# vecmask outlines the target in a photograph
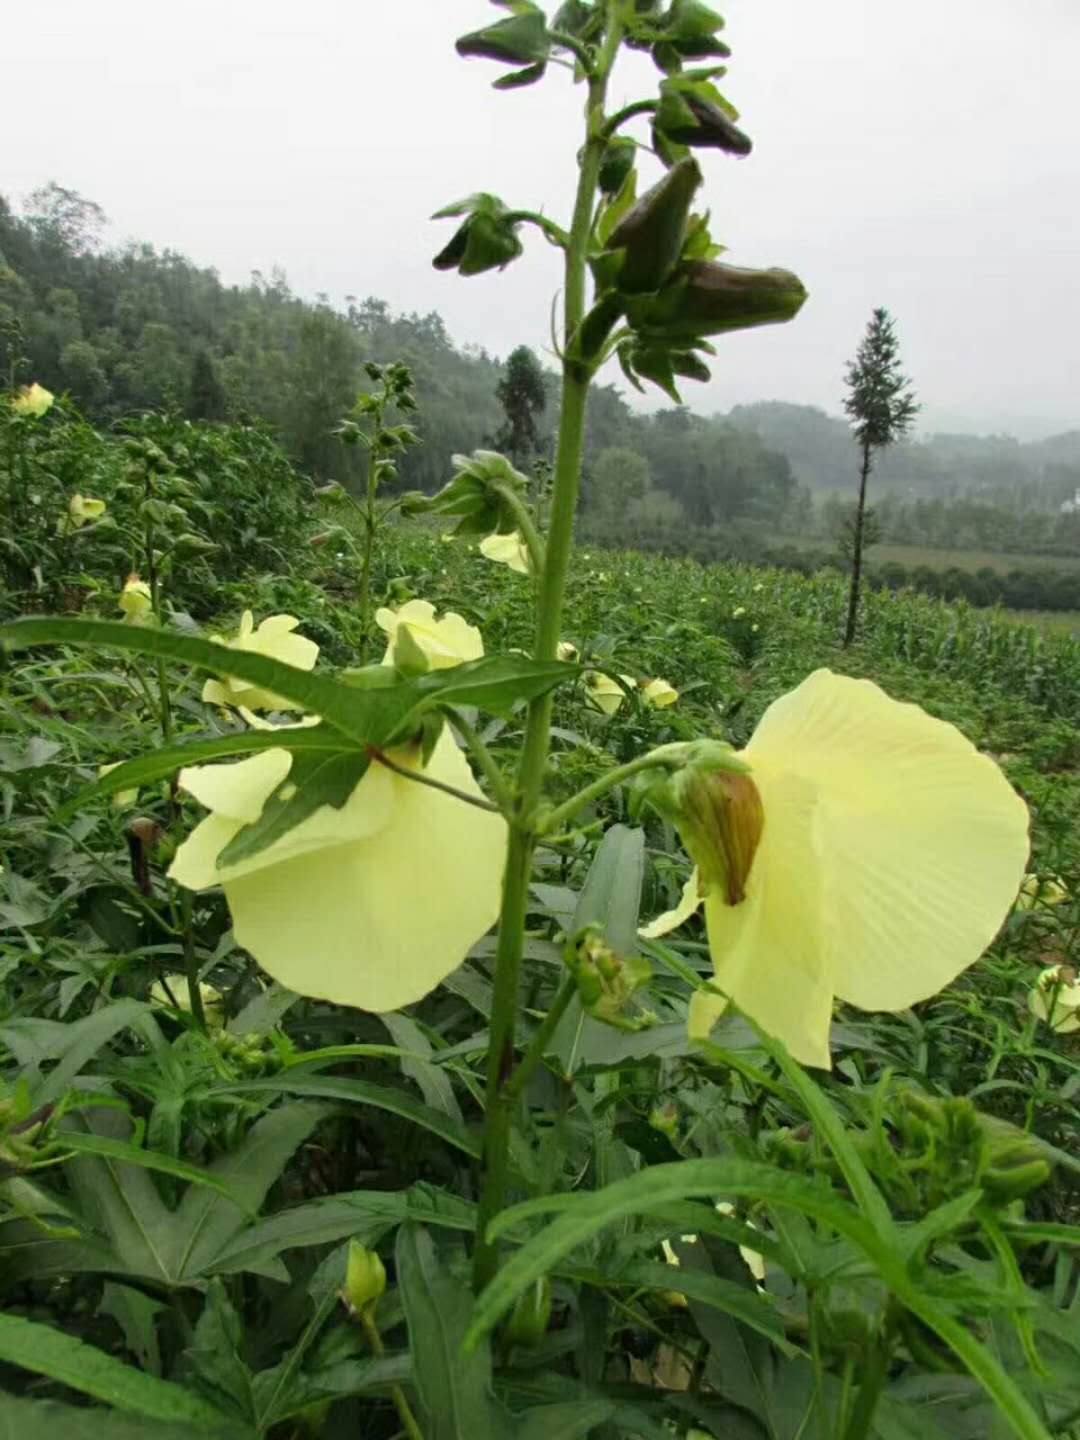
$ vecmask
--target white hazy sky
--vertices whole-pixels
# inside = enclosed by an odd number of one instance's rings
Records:
[[[514,204],[565,217],[580,126],[580,94],[561,73],[530,89],[501,95],[489,87],[501,67],[454,56],[455,36],[501,15],[482,0],[251,0],[52,0],[19,8],[18,24],[5,26],[0,65],[0,191],[15,200],[50,178],[101,203],[111,220],[110,240],[133,237],[178,250],[234,283],[279,264],[300,294],[379,295],[401,310],[440,310],[454,338],[503,355],[518,342],[545,345],[558,258],[537,236],[508,272],[466,280],[433,272],[429,260],[451,231],[427,218],[439,206],[483,188]],[[735,53],[725,85],[757,147],[745,162],[705,151],[706,197],[733,263],[795,268],[812,295],[795,324],[726,339],[709,387],[687,385],[687,400],[705,412],[768,397],[839,409],[843,369],[875,304],[886,304],[898,318],[906,364],[924,404],[923,428],[971,428],[1033,437],[1080,425],[1080,382],[1075,337],[1080,319],[1080,134],[1075,66],[1080,47],[1080,0],[727,0],[718,0]],[[648,60],[632,56],[614,82],[614,100],[636,99],[655,74]]]

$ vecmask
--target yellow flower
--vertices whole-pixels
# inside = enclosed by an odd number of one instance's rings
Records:
[[[12,398],[11,405],[16,414],[33,418],[40,418],[50,409],[54,402],[54,395],[35,381],[29,386],[22,387],[17,395]]]
[[[562,641],[557,644],[556,656],[559,661],[573,663],[578,659],[579,653],[578,649],[572,642]]]
[[[829,1029],[834,997],[869,1011],[900,1011],[935,994],[980,957],[1013,904],[1029,854],[1027,809],[996,766],[953,727],[889,697],[873,683],[818,671],[768,708],[740,759],[747,763],[760,804],[756,819],[738,787],[715,785],[702,793],[715,798],[716,844],[710,854],[702,844],[704,806],[693,816],[697,865],[678,906],[642,932],[653,937],[685,921],[703,900],[717,993],[700,989],[691,1003],[690,1034],[703,1039],[731,999],[804,1064],[830,1065]],[[700,879],[701,869],[722,872],[727,865],[727,882]]]
[[[1057,965],[1044,969],[1029,993],[1029,1007],[1032,1013],[1060,1034],[1072,1033],[1080,1030],[1080,981],[1075,970],[1071,966]]]
[[[524,574],[530,573],[530,559],[528,549],[519,531],[506,534],[492,534],[484,538],[479,545],[480,553],[490,560],[507,565],[511,569]]]
[[[466,622],[460,614],[451,611],[437,620],[435,606],[426,600],[413,599],[395,609],[384,607],[377,609],[375,617],[376,623],[388,636],[388,645],[382,664],[392,664],[394,646],[400,629],[404,627],[412,639],[428,659],[432,669],[443,669],[483,657],[483,643],[479,630]]]
[[[268,617],[255,628],[252,611],[243,612],[239,633],[230,640],[214,637],[216,641],[230,649],[266,656],[305,671],[313,670],[319,651],[319,645],[307,638],[293,633],[301,621],[285,613]],[[293,702],[237,678],[226,675],[223,679],[211,678],[204,683],[202,698],[206,703],[244,707],[249,710],[284,710],[300,708]]]
[[[118,599],[118,607],[124,613],[126,622],[137,625],[145,622],[152,609],[152,593],[149,584],[141,580],[136,573],[132,573],[128,578]]]
[[[485,933],[497,916],[508,832],[504,819],[373,763],[340,809],[325,805],[264,850],[234,865],[218,867],[218,855],[242,827],[258,819],[268,798],[290,772],[291,755],[276,747],[232,764],[182,769],[178,783],[211,811],[179,848],[168,874],[179,883],[198,891],[223,885],[237,939],[276,981],[303,994],[371,1011],[389,1011],[422,998],[463,962],[469,947]],[[444,730],[423,773],[474,796],[482,794],[449,730]],[[419,755],[410,748],[392,753],[396,764],[419,771]]]
[[[738,619],[746,615],[746,607],[742,606],[737,606],[732,612],[732,619]]]
[[[102,500],[83,496],[77,493],[71,497],[68,508],[69,522],[73,528],[79,528],[86,523],[95,521],[105,513],[106,503]]]
[[[591,672],[586,678],[587,697],[590,703],[609,717],[615,714],[626,697],[626,691],[615,679],[599,672]],[[632,688],[636,685],[633,677],[623,675],[621,678],[626,686]]]
[[[655,708],[664,708],[675,703],[679,696],[679,692],[668,682],[660,678],[656,678],[642,684],[642,696],[646,703]]]
[[[1069,900],[1069,892],[1059,876],[1041,877],[1033,872],[1025,875],[1016,902],[1016,909],[1027,911],[1037,908],[1052,908]]]

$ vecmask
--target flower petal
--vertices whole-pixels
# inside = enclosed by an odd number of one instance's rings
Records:
[[[1029,847],[1027,809],[996,766],[951,725],[931,717],[915,705],[897,703],[871,682],[819,671],[768,709],[745,753],[757,779],[780,768],[808,777],[818,798],[817,834],[823,861],[826,968],[838,996],[865,1009],[900,1010],[939,991],[982,955],[1008,913],[1022,881]],[[766,837],[772,823],[766,798]]]
[[[376,837],[291,859],[225,883],[237,938],[277,981],[302,993],[369,1010],[388,1011],[421,998],[462,963],[470,946],[485,933],[497,916],[507,832],[503,819],[383,770],[393,783],[393,809],[387,825]],[[481,793],[450,734],[443,732],[426,772],[471,793]]]
[[[658,916],[652,921],[638,930],[639,937],[646,939],[656,939],[683,925],[699,908],[703,898],[699,889],[698,872],[696,866],[682,888],[681,897],[674,908]]]
[[[817,832],[817,795],[811,783],[789,773],[773,776],[754,770],[754,780],[760,791],[766,819],[754,861],[745,885],[745,897],[738,905],[730,905],[718,889],[706,896],[705,913],[717,987],[770,1034],[782,1040],[794,1057],[804,1064],[828,1067],[833,988],[823,941],[825,891],[822,859]]]

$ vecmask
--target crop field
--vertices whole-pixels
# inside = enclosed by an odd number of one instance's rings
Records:
[[[386,634],[358,611],[359,526],[348,503],[305,501],[281,465],[274,506],[256,480],[273,458],[249,434],[160,424],[118,452],[68,430],[58,440],[92,458],[106,512],[60,538],[46,525],[36,563],[70,629],[9,652],[0,690],[0,960],[5,1096],[0,1238],[5,1296],[0,1345],[8,1386],[28,1370],[40,1378],[9,1405],[31,1433],[84,1434],[78,1397],[111,1404],[117,1435],[399,1434],[395,1393],[422,1418],[439,1397],[464,1407],[466,1434],[660,1435],[796,1436],[802,1415],[834,1416],[888,1309],[899,1326],[870,1434],[996,1435],[998,1400],[949,1347],[990,1346],[1050,1435],[1075,1435],[1080,1369],[1072,1247],[1079,1236],[1080,1053],[1072,1030],[1033,1013],[1031,989],[1048,967],[1076,965],[1080,943],[1080,643],[996,616],[909,595],[868,594],[858,645],[838,647],[846,593],[840,580],[580,548],[572,558],[561,637],[577,651],[556,697],[548,792],[555,806],[654,747],[712,737],[743,746],[769,705],[821,667],[866,678],[956,726],[999,765],[1030,809],[1038,896],[1012,911],[984,957],[933,999],[893,1014],[839,1006],[832,1029],[833,1069],[813,1082],[732,1014],[703,1048],[686,1037],[687,996],[709,967],[702,921],[635,946],[634,926],[675,904],[689,868],[675,828],[643,813],[631,782],[608,788],[539,848],[529,894],[516,1044],[528,1048],[558,993],[566,939],[592,920],[645,967],[610,1011],[578,995],[539,1047],[516,1120],[505,1257],[517,1255],[472,1308],[460,1243],[475,1222],[477,1162],[494,991],[494,939],[484,934],[426,998],[384,1014],[307,997],[271,980],[238,941],[221,890],[183,891],[167,870],[202,809],[171,781],[167,745],[228,755],[245,727],[169,649],[169,636],[234,636],[243,616],[291,615],[319,651],[316,675],[382,660]],[[400,608],[419,598],[477,628],[488,656],[531,650],[533,580],[422,523],[382,529],[370,581],[374,602]],[[119,616],[116,574],[133,526],[166,519],[131,480],[150,465],[175,512],[158,583],[163,625],[93,626]],[[523,739],[520,701],[467,708],[498,771],[508,774]],[[866,1259],[857,1209],[872,1193],[889,1217],[884,1249]],[[391,1277],[371,1330],[362,1260],[377,1254]],[[404,884],[401,917],[436,884],[421,846]],[[472,1318],[492,1339],[451,1366],[439,1358]],[[598,707],[586,677],[605,672],[627,683],[613,714]],[[92,790],[103,766],[141,762],[119,793]],[[895,1258],[925,1232],[917,1294]],[[641,683],[661,677],[679,692],[674,704],[650,704]],[[732,1202],[726,1218],[693,1196]],[[603,1212],[564,1207],[605,1196]]]

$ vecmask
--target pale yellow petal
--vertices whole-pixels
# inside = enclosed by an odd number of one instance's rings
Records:
[[[708,1039],[711,1032],[728,1007],[730,1002],[727,997],[704,989],[698,989],[692,994],[688,1014],[688,1036],[693,1041],[704,1041]]]
[[[188,767],[181,770],[178,779],[179,786],[210,810],[230,819],[249,824],[259,819],[267,799],[289,772],[293,759],[287,750],[274,748],[258,752],[238,762]]]
[[[718,890],[706,895],[705,915],[717,986],[768,1033],[780,1039],[800,1063],[826,1067],[830,1064],[829,1039],[833,992],[824,935],[824,868],[817,829],[816,793],[812,785],[791,773],[775,776],[754,771],[754,780],[761,794],[766,819],[758,849],[745,886],[745,899],[732,907]]]
[[[210,677],[204,683],[201,694],[201,699],[207,704],[225,705],[229,703],[231,698],[230,693],[224,683],[216,678]]]
[[[638,934],[644,939],[656,939],[678,928],[697,912],[702,902],[702,897],[699,890],[698,873],[696,867],[683,887],[680,898],[674,908],[659,915],[652,921],[638,930]]]
[[[838,996],[865,1009],[898,1010],[938,992],[983,953],[1011,908],[1022,879],[1029,848],[1027,810],[992,760],[978,752],[956,728],[929,716],[918,707],[895,702],[871,682],[819,672],[769,708],[745,753],[757,782],[773,771],[795,772],[808,779],[817,792],[817,835],[823,862],[825,971]],[[766,837],[772,823],[766,798]]]
[[[520,533],[515,531],[509,534],[493,534],[486,537],[479,544],[480,553],[489,559],[506,565],[517,573],[528,574],[530,570],[530,559],[528,549]]]
[[[302,993],[368,1010],[388,1011],[422,998],[463,961],[470,946],[483,935],[497,917],[507,832],[502,818],[394,775],[393,814],[377,837],[294,858],[225,884],[237,938],[277,981]],[[480,791],[448,732],[443,732],[427,772],[473,794]]]
[[[204,818],[178,847],[168,871],[169,878],[193,891],[203,891],[221,883],[216,860],[223,849],[243,827],[244,822],[215,814],[210,814]]]

